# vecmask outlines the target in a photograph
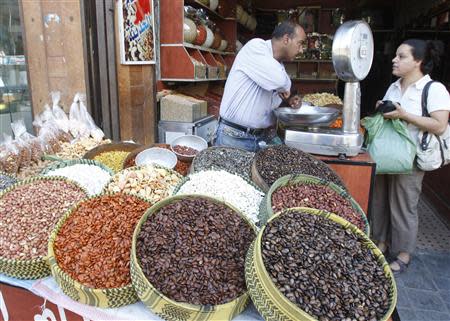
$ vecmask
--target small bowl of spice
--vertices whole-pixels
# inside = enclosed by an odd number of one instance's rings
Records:
[[[193,135],[187,135],[178,137],[172,141],[171,145],[171,149],[176,155],[179,160],[184,161],[192,161],[197,154],[204,149],[208,147],[206,140],[199,136]]]

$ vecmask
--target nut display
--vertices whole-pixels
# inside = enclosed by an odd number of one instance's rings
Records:
[[[254,223],[258,222],[258,215],[260,204],[264,195],[249,183],[239,176],[221,170],[219,171],[201,171],[188,176],[189,179],[182,185],[176,195],[189,194],[201,194],[220,199],[231,204],[240,210]]]
[[[139,167],[132,167],[124,170],[114,175],[106,187],[105,190],[112,193],[123,192],[135,194],[149,200],[150,202],[155,203],[171,195],[175,187],[181,180],[182,176],[171,170],[150,165]]]
[[[341,99],[337,96],[330,93],[316,93],[312,94],[307,94],[303,96],[302,101],[311,103],[315,106],[324,106],[330,104],[337,105],[341,105],[343,104]]]
[[[48,166],[49,166],[55,162],[51,160],[39,160],[35,163],[32,163],[30,166],[21,168],[17,174],[17,178],[21,180],[22,180],[36,176],[40,175],[41,171]]]
[[[361,230],[364,231],[364,223],[361,217],[356,211],[349,200],[343,197],[327,186],[312,184],[296,184],[292,185],[284,186],[275,191],[272,195],[272,208],[275,213],[284,209],[295,207],[307,207],[327,211],[335,214],[345,219],[356,226]]]
[[[100,145],[112,143],[109,139],[99,141],[92,138],[83,138],[73,143],[63,143],[61,146],[61,151],[54,155],[62,159],[67,159],[67,160],[71,159],[82,158],[86,152]]]
[[[305,174],[318,177],[334,183],[346,189],[340,177],[327,165],[323,162],[308,154],[299,150],[283,145],[277,145],[279,146],[270,147],[263,149],[256,154],[256,166],[259,173],[266,183],[270,186],[280,177],[291,174]]]
[[[381,264],[366,244],[366,240],[339,224],[327,218],[293,209],[284,212],[278,217],[266,225],[261,243],[263,262],[272,280],[280,291],[285,297],[317,320],[382,320],[389,309],[391,288],[391,281],[386,275]]]
[[[197,154],[198,152],[199,151],[195,149],[187,146],[181,145],[177,145],[173,147],[173,151],[181,155],[192,156]]]
[[[57,235],[54,245],[56,259],[59,267],[77,281],[86,286],[97,289],[121,287],[131,283],[129,266],[132,235],[138,221],[151,204],[135,196],[120,193],[111,195],[103,195],[81,202],[63,224]]]
[[[216,147],[212,148],[208,148],[197,154],[193,161],[193,168],[194,172],[213,169],[218,170],[222,169],[231,173],[236,173],[249,178],[251,177],[251,165],[255,154],[251,152],[236,148],[222,147]]]
[[[122,168],[123,163],[126,157],[128,156],[129,152],[127,151],[110,151],[106,152],[103,152],[94,157],[94,160],[98,161],[102,163],[106,166],[110,168],[115,172],[119,172]]]
[[[73,165],[55,169],[45,174],[47,176],[62,176],[74,180],[87,190],[90,195],[94,195],[100,193],[111,178],[111,175],[105,170],[100,167],[95,165],[83,164],[75,164]]]
[[[218,204],[201,197],[193,197],[188,199],[180,199],[162,207],[156,213],[149,215],[147,221],[143,223],[136,244],[137,257],[145,275],[152,285],[166,296],[178,302],[183,302],[200,305],[215,305],[227,303],[241,295],[246,291],[244,268],[245,255],[255,235],[253,229],[235,211],[223,204]]]
[[[25,181],[12,189],[4,192],[0,199],[0,243],[0,250],[1,256],[10,259],[31,259],[41,257],[47,255],[47,243],[49,235],[55,224],[69,208],[86,196],[85,191],[80,187],[74,183],[60,179],[43,179]]]

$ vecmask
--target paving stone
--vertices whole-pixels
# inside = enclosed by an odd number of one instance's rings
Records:
[[[408,296],[410,303],[414,308],[422,310],[427,310],[447,313],[448,311],[446,305],[441,297],[438,292],[434,291],[421,290],[413,289],[408,289]]]
[[[400,308],[410,308],[412,307],[409,300],[407,293],[407,289],[403,287],[399,286],[397,286],[397,307]]]
[[[434,283],[439,290],[450,290],[450,278],[444,277],[435,276],[433,279]]]
[[[417,320],[430,321],[450,321],[450,314],[448,313],[439,312],[433,311],[419,310],[415,310],[414,312],[417,318]],[[404,321],[402,317],[400,317],[402,321]]]
[[[438,292],[441,297],[446,304],[449,314],[450,312],[450,289],[445,289],[447,290],[441,290]]]
[[[419,321],[419,319],[417,319],[417,317],[413,309],[407,308],[398,308],[397,310],[401,321]],[[422,319],[421,321],[423,321]]]

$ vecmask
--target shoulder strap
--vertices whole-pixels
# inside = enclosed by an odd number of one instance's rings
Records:
[[[430,116],[427,109],[427,101],[429,88],[434,81],[430,80],[424,87],[422,93],[421,103],[422,107],[422,116],[425,117],[430,117]],[[428,131],[424,131],[422,136],[422,140],[419,142],[421,147],[422,151],[424,151],[428,148],[429,142],[427,142],[428,135],[429,135]]]
[[[427,100],[428,96],[429,88],[433,82],[436,82],[432,80],[425,84],[425,85],[422,92],[421,107],[422,105],[422,116],[425,117],[430,117],[430,116],[427,109]]]

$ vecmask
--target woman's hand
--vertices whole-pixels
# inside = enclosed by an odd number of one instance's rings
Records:
[[[378,100],[376,103],[375,109],[378,109],[379,105],[380,105],[384,102],[382,100]]]
[[[396,108],[397,109],[391,112],[385,113],[384,112],[383,117],[386,119],[404,119],[407,113],[405,109],[401,107],[398,103],[394,102],[393,103]],[[378,102],[377,103],[378,105]]]

